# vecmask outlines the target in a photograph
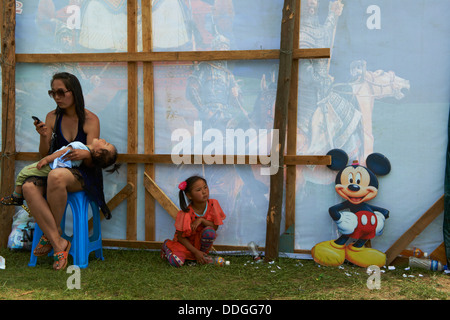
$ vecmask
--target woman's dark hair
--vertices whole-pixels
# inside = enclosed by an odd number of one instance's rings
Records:
[[[202,180],[207,184],[207,181],[202,177],[198,176],[194,175],[196,176],[192,176],[185,180],[186,183],[186,187],[182,190],[179,191],[179,198],[180,206],[181,210],[185,212],[189,212],[188,205],[190,204],[187,204],[185,198],[185,194],[190,192],[195,182],[196,182],[201,179]]]
[[[120,168],[120,166],[122,165],[114,163],[117,161],[118,154],[117,150],[115,146],[113,146],[115,151],[111,152],[110,152],[106,149],[101,149],[97,152],[91,151],[91,155],[93,164],[103,169],[108,167],[114,165],[111,169],[105,170],[109,173],[112,173],[116,171]]]
[[[71,91],[73,95],[75,104],[76,113],[78,117],[81,126],[83,126],[85,121],[85,105],[84,98],[81,85],[77,77],[74,75],[67,72],[63,72],[54,74],[51,81],[51,86],[54,80],[60,80],[63,82],[67,89]],[[56,108],[56,114],[61,115],[63,111],[58,105]]]

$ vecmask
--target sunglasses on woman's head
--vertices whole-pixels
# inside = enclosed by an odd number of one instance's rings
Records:
[[[72,90],[68,90],[64,91],[63,89],[59,89],[55,90],[49,90],[48,93],[51,98],[55,98],[56,96],[60,98],[63,98],[67,92],[71,91]]]

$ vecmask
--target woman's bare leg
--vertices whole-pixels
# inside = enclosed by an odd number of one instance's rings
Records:
[[[59,225],[63,217],[67,202],[67,192],[81,191],[81,185],[77,179],[73,175],[70,171],[64,168],[59,168],[51,171],[48,176],[47,185],[47,201],[55,219],[55,222]]]
[[[43,195],[44,193],[44,187],[40,186],[36,186],[33,182],[28,182],[23,185],[23,194],[29,208],[33,216],[41,229],[49,241],[50,241],[53,247],[60,237],[60,236],[56,222],[46,200]]]
[[[63,168],[55,169],[49,173],[47,183],[47,202],[54,218],[55,224],[59,226],[63,217],[67,201],[67,192],[74,192],[82,190],[82,187],[80,183],[69,170]],[[66,240],[59,236],[59,239],[55,239],[55,244],[52,243],[55,252],[65,251],[68,243]]]
[[[47,201],[43,196],[44,192],[44,188],[36,185],[30,182],[24,184],[22,188],[24,197],[31,212],[39,226],[51,244],[55,252],[64,251],[67,247],[68,241],[61,237],[60,230],[60,224],[65,210],[67,199],[67,192],[73,192],[82,190],[81,184],[68,169],[56,169],[49,172],[47,183]]]

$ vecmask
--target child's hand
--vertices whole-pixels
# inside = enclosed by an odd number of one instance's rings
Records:
[[[48,160],[45,158],[42,159],[37,163],[36,168],[39,170],[44,166],[48,164]]]
[[[191,224],[191,230],[194,231],[195,231],[198,226],[203,223],[204,218],[198,218],[194,220]]]
[[[195,253],[195,255],[197,263],[202,264],[206,264],[207,262],[207,260],[205,258],[207,255],[208,254],[199,250],[198,249]]]

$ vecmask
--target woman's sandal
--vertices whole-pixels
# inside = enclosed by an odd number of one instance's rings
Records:
[[[19,206],[23,205],[23,198],[19,198],[14,196],[15,195],[11,195],[3,197],[0,200],[1,204],[6,205],[10,205]]]
[[[50,253],[51,249],[52,251],[52,246],[49,240],[43,235],[42,235],[36,247],[33,252],[34,255],[37,256],[44,256]],[[36,252],[37,248],[39,250],[44,249],[44,248],[46,249],[37,253]]]
[[[66,249],[63,251],[57,252],[53,254],[55,262],[53,266],[53,269],[56,270],[61,270],[65,269],[68,263],[68,256],[71,246],[71,242],[67,240],[68,243]],[[63,260],[62,262],[60,261]]]

